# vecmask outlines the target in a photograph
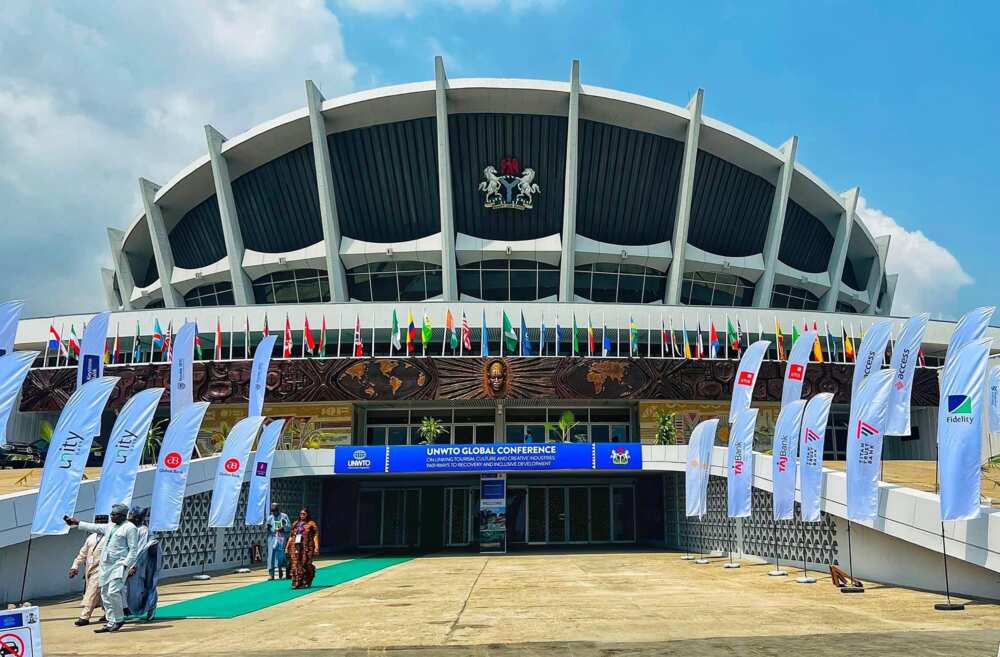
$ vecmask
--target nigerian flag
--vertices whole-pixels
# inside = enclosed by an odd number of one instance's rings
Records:
[[[518,346],[518,337],[514,330],[509,318],[504,310],[502,316],[503,333],[504,347],[509,354],[516,354]]]
[[[575,316],[575,312],[573,316],[572,341],[572,355],[575,356],[579,355],[579,347],[578,328]]]

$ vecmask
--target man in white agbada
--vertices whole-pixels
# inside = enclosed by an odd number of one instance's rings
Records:
[[[135,564],[138,554],[139,543],[138,530],[132,523],[127,521],[128,508],[121,504],[115,504],[112,508],[109,524],[103,525],[80,521],[75,518],[64,516],[65,522],[72,527],[101,535],[100,547],[102,551],[98,575],[103,605],[108,623],[94,632],[117,632],[124,625],[123,600],[123,591],[126,579]]]

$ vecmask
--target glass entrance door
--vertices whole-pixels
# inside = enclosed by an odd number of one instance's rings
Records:
[[[359,495],[358,514],[358,547],[411,547],[420,543],[420,489],[387,488],[362,490]]]
[[[467,546],[478,543],[479,524],[478,520],[479,512],[479,491],[475,488],[445,488],[444,502],[445,506],[445,544],[450,547]]]
[[[617,485],[515,486],[508,488],[508,538],[510,544],[543,544],[635,542],[635,498],[633,484]]]

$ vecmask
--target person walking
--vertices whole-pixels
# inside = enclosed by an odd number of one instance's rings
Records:
[[[302,508],[299,513],[299,517],[292,526],[290,535],[286,547],[286,553],[290,559],[290,569],[293,589],[307,588],[311,586],[316,570],[312,560],[319,551],[319,532],[317,523],[311,519],[308,508]]]
[[[101,552],[100,545],[100,535],[96,533],[89,534],[68,572],[68,576],[72,579],[82,570],[85,582],[85,588],[81,606],[81,613],[74,623],[77,626],[87,626],[95,609],[102,606],[98,576]],[[97,516],[94,521],[99,524],[107,523],[107,516]]]
[[[134,507],[130,513],[129,521],[136,525],[139,539],[139,545],[136,561],[126,581],[126,588],[124,597],[126,606],[125,613],[126,617],[153,619],[158,601],[158,580],[162,566],[162,556],[158,539],[149,531],[148,524],[149,508]]]
[[[267,542],[267,566],[270,580],[275,580],[275,571],[277,570],[279,580],[285,578],[285,547],[291,523],[287,514],[281,512],[279,504],[273,502],[270,506],[271,514],[266,520]]]

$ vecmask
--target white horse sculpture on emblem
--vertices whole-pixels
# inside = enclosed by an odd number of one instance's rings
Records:
[[[502,186],[495,167],[491,165],[485,168],[483,173],[486,180],[479,184],[479,190],[485,192],[485,202],[488,206],[495,202],[501,202],[500,190]]]
[[[514,203],[522,205],[528,209],[532,208],[533,194],[542,192],[539,185],[533,182],[536,176],[536,172],[531,168],[526,168],[518,180],[518,194]]]

